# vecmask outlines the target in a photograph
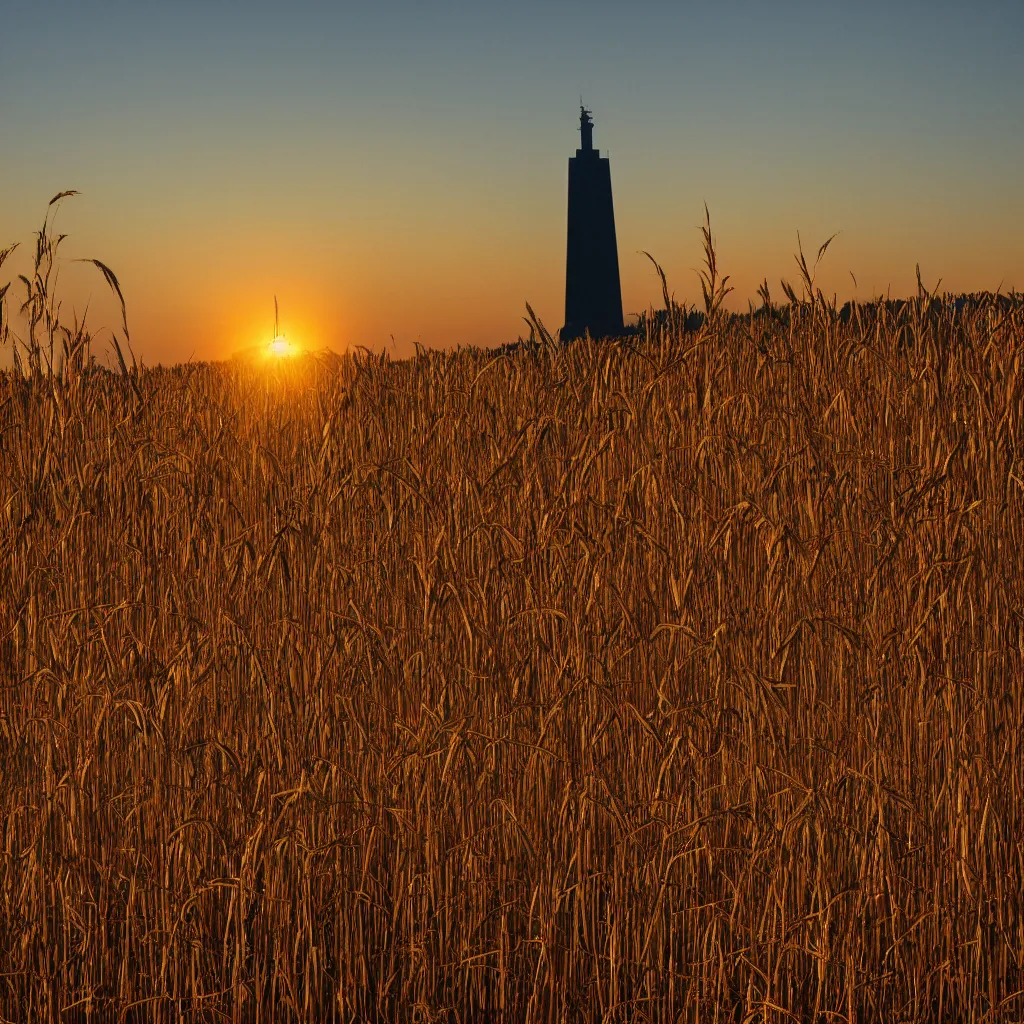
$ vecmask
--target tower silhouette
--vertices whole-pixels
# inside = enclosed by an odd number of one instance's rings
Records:
[[[581,337],[587,330],[593,338],[623,334],[623,318],[609,161],[593,148],[593,122],[590,111],[580,105],[581,148],[569,159],[565,320],[560,336],[564,340]]]

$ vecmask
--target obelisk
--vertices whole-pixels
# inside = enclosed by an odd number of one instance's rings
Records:
[[[588,331],[592,337],[617,336],[623,334],[623,319],[609,160],[593,148],[593,122],[591,112],[580,105],[581,148],[569,159],[565,319],[560,335],[563,341],[581,337]]]

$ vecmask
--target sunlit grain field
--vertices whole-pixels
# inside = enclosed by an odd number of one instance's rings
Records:
[[[922,299],[896,312],[864,307],[843,323],[828,306],[788,305],[785,318],[713,316],[696,332],[668,323],[626,340],[423,354],[403,363],[365,354],[263,365],[211,364],[111,373],[24,367],[0,378],[0,1013],[5,1021],[1007,1021],[1024,1019],[1024,728],[1021,703],[1024,606],[1024,310],[988,302],[956,314]]]

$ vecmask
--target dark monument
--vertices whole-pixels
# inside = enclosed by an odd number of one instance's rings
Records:
[[[580,106],[581,148],[569,159],[565,323],[560,333],[563,340],[582,337],[587,330],[593,338],[623,335],[624,330],[609,161],[593,148],[591,112]]]

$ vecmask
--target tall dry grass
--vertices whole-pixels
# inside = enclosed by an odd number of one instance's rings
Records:
[[[289,362],[270,370],[235,364],[99,373],[8,373],[0,381],[0,1009],[4,1020],[410,1021],[1010,1021],[1024,1018],[1022,625],[1024,310],[991,305],[959,316],[935,311],[926,295],[898,312],[866,307],[845,323],[821,301],[778,318],[711,315],[697,334],[669,326],[626,341],[420,355],[404,363],[373,356]]]

